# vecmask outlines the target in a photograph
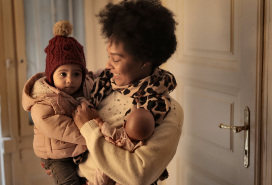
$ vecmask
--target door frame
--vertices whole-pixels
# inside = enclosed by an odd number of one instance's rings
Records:
[[[16,21],[15,8],[18,2],[24,2],[21,0],[11,0],[13,1],[0,0],[0,49],[0,57],[1,55],[0,66],[1,73],[0,77],[1,85],[0,91],[1,101],[1,128],[0,141],[3,151],[1,151],[1,163],[2,161],[0,172],[1,170],[1,182],[7,184],[19,184],[23,178],[22,173],[23,169],[20,162],[20,132],[20,115],[19,110],[21,106],[20,99],[21,96],[19,92],[18,81],[18,55],[18,44],[17,40],[20,40],[16,34],[16,27],[15,23]]]
[[[265,24],[266,14],[265,16],[266,8],[266,1],[268,0],[259,0],[258,3],[258,25],[257,45],[258,47],[256,57],[257,64],[256,65],[256,107],[255,118],[256,116],[255,122],[256,120],[255,128],[251,128],[251,130],[255,131],[255,151],[254,166],[255,164],[254,175],[255,185],[261,185],[261,182],[263,178],[261,170],[260,170],[264,164],[262,161],[262,156],[263,154],[261,148],[262,148],[263,130],[263,119],[264,103],[263,99],[264,95],[262,91],[262,90],[264,86],[263,79],[264,81],[264,62],[265,64],[264,57],[265,59],[264,54],[266,49],[265,44]],[[269,185],[271,184],[266,184]]]
[[[268,132],[272,130],[272,117],[271,113],[272,109],[272,56],[271,52],[272,46],[272,25],[271,21],[272,17],[272,0],[265,0],[264,11],[264,41],[263,64],[263,76],[262,81],[263,85],[262,90],[262,118],[261,151],[260,149],[261,157],[261,169],[260,167],[261,176],[260,185],[272,185],[272,176],[271,178],[272,172],[272,132]]]

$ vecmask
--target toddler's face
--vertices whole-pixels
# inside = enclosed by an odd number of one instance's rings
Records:
[[[67,65],[62,65],[58,67],[55,71],[53,75],[53,81],[56,88],[65,92],[70,95],[72,95],[80,88],[82,81],[82,70],[80,66],[75,64],[65,64]]]

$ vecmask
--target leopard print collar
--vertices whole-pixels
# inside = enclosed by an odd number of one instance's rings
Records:
[[[129,84],[125,86],[117,86],[113,80],[112,75],[108,69],[104,70],[94,84],[94,87],[91,93],[92,95],[90,101],[94,106],[96,108],[102,100],[114,90],[119,92],[126,96],[133,98],[132,107],[125,113],[125,120],[131,111],[135,109],[142,108],[148,110],[153,114],[155,121],[163,120],[171,109],[171,102],[170,98],[168,94],[175,89],[177,84],[174,75],[167,71],[160,68],[156,68],[152,75],[149,76],[132,84]]]

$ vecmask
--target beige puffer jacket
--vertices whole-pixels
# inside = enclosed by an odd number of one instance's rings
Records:
[[[72,119],[72,113],[75,109],[84,99],[78,100],[75,99],[71,96],[49,85],[45,80],[45,73],[38,73],[30,78],[25,84],[22,95],[22,105],[25,111],[30,111],[34,124],[34,136],[33,147],[36,155],[41,158],[48,159],[48,158],[57,159],[77,156],[82,153],[87,149],[85,140]],[[90,93],[93,85],[93,80],[87,75],[83,87],[84,98],[88,99]]]

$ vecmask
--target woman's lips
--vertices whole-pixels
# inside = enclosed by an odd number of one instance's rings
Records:
[[[119,74],[113,73],[113,77],[114,79],[119,78],[120,78],[121,75]]]

